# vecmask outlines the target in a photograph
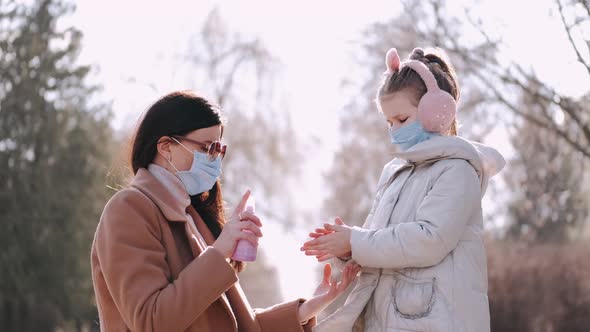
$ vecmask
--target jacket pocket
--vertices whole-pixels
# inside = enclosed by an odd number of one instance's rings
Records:
[[[394,308],[397,314],[406,319],[418,319],[428,316],[431,312],[436,299],[435,289],[436,278],[422,279],[414,279],[397,273],[392,290],[392,299]]]

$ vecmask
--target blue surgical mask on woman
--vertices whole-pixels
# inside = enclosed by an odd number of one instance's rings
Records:
[[[389,131],[391,138],[392,143],[399,146],[403,150],[405,151],[417,144],[439,135],[439,134],[426,131],[422,125],[419,121],[414,121],[414,122],[404,126],[394,131],[390,126]]]
[[[184,148],[193,154],[193,160],[190,170],[186,171],[179,171],[169,159],[168,161],[176,171],[176,175],[184,185],[189,195],[193,196],[202,193],[211,189],[214,185],[221,174],[222,168],[222,157],[218,156],[212,160],[210,159],[209,154],[197,151],[192,152],[182,144],[179,142]]]

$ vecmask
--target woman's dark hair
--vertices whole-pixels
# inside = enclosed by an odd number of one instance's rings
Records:
[[[454,68],[445,52],[441,48],[430,49],[426,52],[420,48],[415,48],[409,58],[409,59],[423,62],[429,69],[435,78],[440,89],[445,91],[452,95],[458,104],[460,95],[460,89]],[[378,98],[403,90],[408,91],[412,94],[415,104],[417,105],[422,96],[426,93],[426,85],[419,75],[412,69],[406,66],[397,71],[390,73],[386,73],[377,95]],[[451,135],[457,135],[457,120],[455,120],[451,126],[449,133]]]
[[[130,165],[134,175],[141,168],[147,168],[157,155],[157,145],[160,138],[166,136],[183,136],[195,130],[224,124],[224,120],[218,107],[202,97],[190,91],[180,91],[165,95],[149,107],[139,124],[131,143]],[[219,237],[225,223],[223,200],[220,181],[218,180],[211,190],[191,197],[191,204],[199,214],[215,237]],[[239,271],[243,270],[243,263],[232,261],[233,266]]]

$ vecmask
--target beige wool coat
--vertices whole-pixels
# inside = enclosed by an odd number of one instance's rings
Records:
[[[315,318],[302,327],[298,318],[298,308],[302,300],[297,300],[261,310],[253,310],[240,286],[237,273],[216,249],[201,244],[194,229],[187,221],[187,212],[192,218],[198,230],[209,246],[214,242],[213,236],[196,211],[173,197],[168,189],[146,169],[140,169],[133,180],[131,186],[116,193],[106,205],[97,228],[91,252],[92,275],[99,316],[101,331],[151,331],[172,332],[176,331],[211,332],[263,332],[270,331],[291,332],[310,331],[315,324]],[[183,186],[180,181],[176,185]]]

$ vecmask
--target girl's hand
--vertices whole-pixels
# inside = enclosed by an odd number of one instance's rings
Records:
[[[332,273],[331,264],[325,264],[322,281],[314,293],[313,297],[300,305],[299,310],[299,316],[300,322],[305,322],[314,317],[324,309],[335,299],[344,292],[356,277],[360,270],[360,266],[353,262],[349,262],[345,266],[342,272],[341,282],[337,283],[335,279],[331,276]]]
[[[335,225],[329,224],[324,224],[324,229],[317,229],[313,232],[309,234],[312,240],[306,242],[301,249],[307,256],[315,256],[321,262],[328,260],[334,257],[347,257],[351,256],[351,247],[350,242],[351,232],[351,227],[344,224],[342,220],[338,217],[335,221]]]
[[[245,210],[246,203],[250,195],[249,189],[243,196],[242,199],[235,209],[228,222],[226,222],[220,235],[216,241],[212,245],[212,247],[220,251],[226,259],[227,258],[231,257],[234,251],[238,241],[244,239],[256,246],[258,245],[258,239],[263,236],[260,228],[262,225],[259,218],[253,213]],[[242,230],[250,230],[252,233],[245,232]]]

